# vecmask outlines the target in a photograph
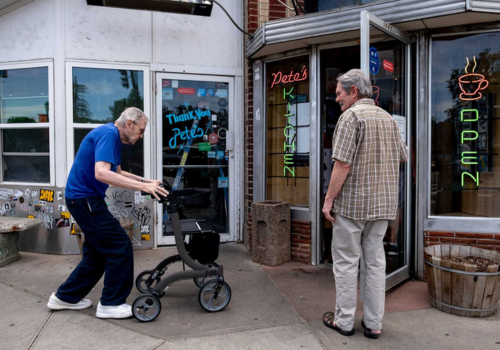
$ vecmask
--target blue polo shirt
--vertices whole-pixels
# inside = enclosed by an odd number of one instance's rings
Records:
[[[67,181],[65,197],[71,199],[76,199],[91,196],[95,196],[103,198],[109,185],[99,181],[95,177],[95,163],[101,161],[112,163],[111,170],[116,172],[117,167],[121,162],[121,155],[122,145],[118,130],[113,123],[108,123],[93,130],[84,138],[77,153]]]

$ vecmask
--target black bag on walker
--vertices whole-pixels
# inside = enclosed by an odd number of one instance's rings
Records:
[[[218,233],[212,232],[203,232],[192,235],[191,239],[189,243],[189,250],[191,257],[197,261],[202,264],[206,264],[215,261],[218,257],[219,252],[220,236]]]

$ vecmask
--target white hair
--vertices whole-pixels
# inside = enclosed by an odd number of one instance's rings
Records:
[[[130,107],[126,109],[125,109],[117,120],[117,123],[121,125],[125,125],[128,120],[132,120],[134,123],[142,119],[146,119],[146,121],[150,121],[149,120],[143,111],[135,107]]]
[[[371,83],[369,79],[363,71],[359,69],[350,69],[347,73],[339,75],[337,79],[338,82],[345,91],[349,94],[352,86],[356,86],[358,90],[358,97],[363,98],[369,98],[373,95]]]

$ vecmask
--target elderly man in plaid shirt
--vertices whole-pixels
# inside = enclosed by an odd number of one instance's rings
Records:
[[[342,114],[334,132],[332,158],[335,162],[323,209],[324,216],[333,223],[332,253],[336,288],[335,312],[324,313],[323,320],[325,325],[346,336],[354,335],[354,316],[356,308],[358,267],[361,258],[361,299],[363,303],[363,317],[362,324],[365,336],[372,339],[377,339],[381,333],[385,302],[385,268],[386,264],[383,243],[389,220],[395,220],[398,201],[398,184],[400,163],[408,160],[408,149],[401,137],[396,123],[392,116],[374,104],[371,83],[365,74],[359,69],[353,69],[337,78],[336,101],[341,106]]]

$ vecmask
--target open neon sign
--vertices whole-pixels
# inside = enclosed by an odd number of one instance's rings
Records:
[[[459,97],[460,100],[465,101],[472,101],[479,100],[482,96],[480,90],[484,90],[489,84],[483,75],[474,72],[477,65],[476,59],[474,55],[474,66],[471,73],[468,73],[468,67],[470,63],[467,57],[467,64],[465,68],[465,74],[459,77],[459,85],[462,92]],[[462,109],[460,112],[460,122],[477,122],[479,118],[479,113],[477,109]],[[464,165],[477,165],[477,151],[467,151],[461,153],[461,163]],[[477,140],[479,136],[478,132],[471,130],[465,130],[461,132],[461,145],[463,145],[465,141],[472,141]],[[470,176],[478,188],[479,184],[479,171],[476,171],[475,176],[468,172],[461,172],[461,185],[463,188],[465,176]]]

